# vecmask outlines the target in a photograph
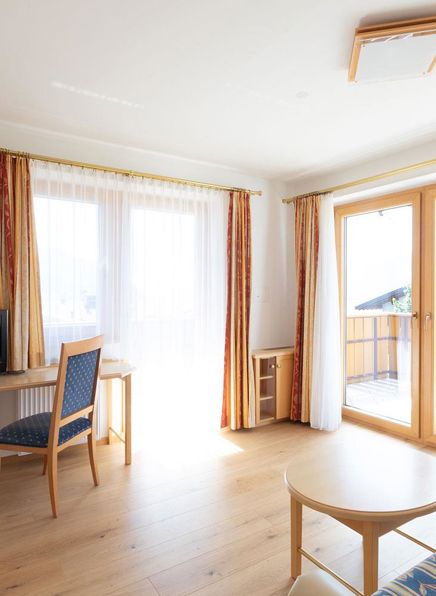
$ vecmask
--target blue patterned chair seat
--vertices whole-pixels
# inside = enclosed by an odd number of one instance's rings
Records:
[[[383,588],[372,595],[375,596],[409,596],[413,595],[422,596],[436,596],[436,553],[435,553],[419,564],[389,583]]]
[[[48,444],[51,416],[51,412],[47,412],[34,415],[21,419],[6,426],[0,429],[0,443],[14,445],[19,445],[45,448]],[[85,430],[91,427],[91,423],[87,418],[81,417],[59,428],[59,440],[58,444],[61,445]]]

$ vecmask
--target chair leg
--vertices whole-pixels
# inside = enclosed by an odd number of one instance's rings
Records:
[[[51,451],[48,455],[48,474],[50,497],[53,515],[54,519],[58,517],[58,485],[57,481],[58,463],[58,452]]]
[[[88,436],[88,447],[90,463],[93,478],[95,486],[99,486],[99,476],[97,467],[96,462],[96,437],[94,427],[91,432]]]
[[[47,455],[44,455],[43,460],[43,470],[42,474],[43,476],[46,475],[47,469],[47,462],[48,458]]]

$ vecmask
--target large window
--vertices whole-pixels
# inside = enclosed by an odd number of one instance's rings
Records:
[[[136,365],[135,389],[143,398],[136,402],[138,420],[167,418],[180,428],[208,419],[219,427],[223,372],[226,304],[226,225],[228,193],[176,185],[42,162],[33,162],[32,179],[41,276],[42,301],[47,358],[50,363],[58,360],[60,343],[101,333],[105,336],[103,358],[125,358]]]
[[[52,361],[57,359],[59,354],[59,341],[68,341],[95,333],[97,320],[98,264],[99,260],[98,207],[96,203],[75,201],[64,198],[36,196],[34,198],[35,215],[40,266],[43,316],[48,360]]]

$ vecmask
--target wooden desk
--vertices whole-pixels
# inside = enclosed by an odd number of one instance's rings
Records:
[[[111,442],[112,434],[116,434],[125,444],[125,465],[131,464],[131,452],[132,448],[131,431],[131,375],[134,369],[132,366],[127,363],[119,361],[103,361],[101,364],[100,375],[100,379],[106,381],[111,381],[114,379],[120,379],[123,384],[123,428],[121,434],[115,431],[112,427],[112,397],[111,382],[108,386],[108,438],[110,444]],[[29,370],[21,374],[9,374],[0,376],[0,393],[5,392],[56,385],[57,374],[58,370],[57,366],[52,366],[43,368]]]
[[[398,528],[413,519],[436,511],[436,457],[389,439],[379,439],[372,446],[344,443],[327,446],[317,452],[296,458],[286,470],[285,481],[291,496],[291,574],[294,579],[301,574],[301,559],[302,555],[332,575],[358,596],[361,592],[349,584],[305,550],[302,545],[302,505],[331,516],[363,536],[364,596],[369,595],[378,590],[378,553],[379,537],[393,530],[434,553],[433,547],[424,544]]]

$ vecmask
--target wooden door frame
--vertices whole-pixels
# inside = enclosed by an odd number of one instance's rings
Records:
[[[342,409],[343,417],[375,427],[404,437],[415,438],[421,437],[420,400],[420,393],[421,373],[420,362],[421,310],[420,294],[421,290],[421,189],[412,189],[407,191],[341,205],[335,206],[336,247],[337,251],[339,291],[340,296],[342,363],[343,368],[342,381],[342,395],[345,396],[344,389],[345,339],[343,298],[344,294],[344,281],[343,270],[345,254],[344,250],[344,221],[347,216],[362,214],[405,205],[412,205],[413,212],[412,281],[412,303],[418,313],[418,320],[412,319],[412,340],[411,353],[415,355],[412,361],[412,412],[411,425],[372,415],[343,404]]]
[[[435,299],[436,236],[435,228],[436,220],[436,186],[429,186],[422,189],[422,234],[421,238],[422,248],[421,266],[422,276],[422,306],[421,361],[421,438],[428,444],[436,445],[436,407],[435,400],[436,396],[435,385],[436,377],[434,369],[435,363],[435,337],[434,333]],[[431,314],[431,318],[426,324],[425,317],[426,312]]]

